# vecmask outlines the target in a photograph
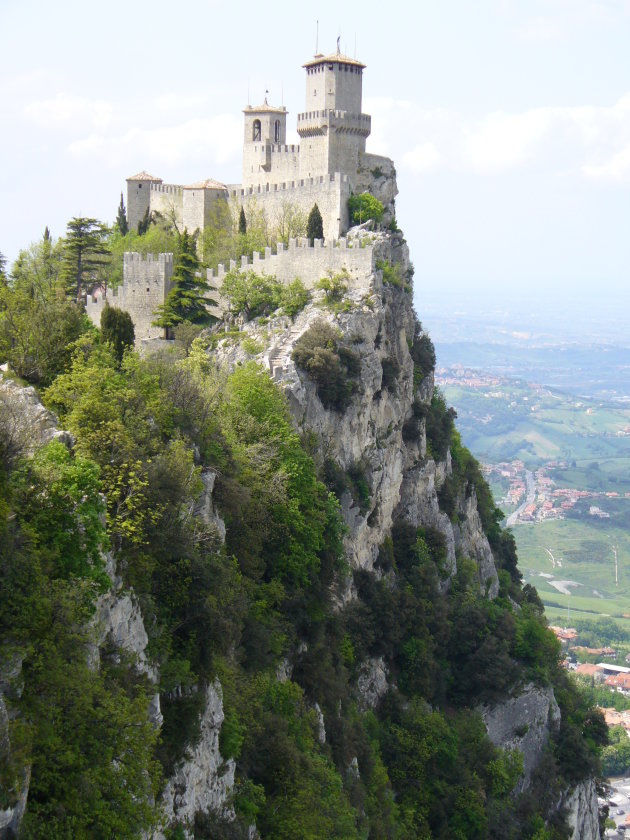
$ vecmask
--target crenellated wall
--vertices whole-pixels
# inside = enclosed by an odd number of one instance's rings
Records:
[[[357,240],[348,241],[344,238],[325,243],[317,238],[311,246],[306,238],[290,239],[287,247],[282,243],[277,244],[275,254],[268,246],[263,253],[254,252],[251,260],[246,256],[242,256],[239,262],[233,261],[227,266],[219,265],[216,273],[211,269],[207,269],[207,279],[212,288],[220,290],[225,276],[230,271],[237,270],[245,272],[251,270],[257,273],[273,276],[282,283],[290,283],[298,276],[308,289],[313,289],[317,281],[329,275],[339,273],[345,269],[349,273],[348,287],[352,289],[363,288],[367,283],[366,278],[373,273],[375,266],[374,246],[368,243],[362,248]]]
[[[246,187],[239,185],[228,185],[229,200],[236,205],[237,209],[243,206],[247,215],[248,205],[254,204],[258,208],[263,210],[270,224],[274,224],[284,211],[287,205],[295,205],[307,216],[316,202],[322,216],[324,236],[326,240],[339,237],[340,233],[348,229],[348,217],[347,202],[351,192],[351,184],[347,175],[337,172],[330,175],[321,175],[313,178],[295,179]]]
[[[91,295],[87,295],[86,312],[96,326],[100,326],[101,313],[107,303],[129,313],[134,323],[136,340],[158,338],[163,335],[163,329],[152,325],[157,309],[164,301],[172,286],[171,279],[173,271],[173,253],[164,253],[156,256],[149,254],[146,258],[138,253],[124,253],[123,284],[119,288],[108,291],[106,295],[95,300]]]

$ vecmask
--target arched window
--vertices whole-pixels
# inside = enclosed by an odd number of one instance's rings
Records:
[[[261,123],[258,119],[253,122],[253,141],[261,141]]]
[[[276,119],[274,126],[274,142],[279,144],[281,135],[280,130],[280,121]]]

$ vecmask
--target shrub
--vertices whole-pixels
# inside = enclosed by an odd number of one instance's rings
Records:
[[[260,275],[252,271],[243,272],[236,270],[226,273],[221,289],[221,293],[228,298],[232,311],[245,316],[249,319],[272,312],[278,307],[282,286],[274,276]]]
[[[282,286],[279,296],[279,304],[284,314],[294,318],[305,307],[308,302],[310,297],[309,293],[300,278],[296,278],[286,286]]]
[[[122,310],[107,304],[101,314],[101,332],[104,341],[111,343],[116,358],[119,364],[121,363],[125,350],[134,345],[135,337],[134,325],[131,317],[128,312]]]
[[[351,225],[361,224],[369,220],[380,222],[384,212],[384,207],[382,203],[368,192],[357,195],[350,196],[348,200],[348,207]]]
[[[451,442],[454,429],[454,420],[457,415],[452,407],[447,407],[446,402],[440,391],[436,387],[428,412],[426,420],[427,448],[435,460],[444,460]]]
[[[389,356],[381,360],[382,370],[382,386],[391,391],[395,391],[396,385],[400,372],[400,366],[397,360],[394,356]]]
[[[350,279],[347,269],[343,268],[342,271],[336,274],[329,272],[329,276],[321,279],[315,284],[315,288],[319,290],[323,290],[325,294],[326,303],[336,303],[340,301],[347,291],[347,280]]]
[[[340,333],[324,321],[317,321],[296,343],[292,357],[297,366],[306,372],[316,383],[318,395],[324,407],[343,412],[349,403],[356,388],[356,378],[360,371],[360,360],[358,355],[340,344]]]
[[[410,351],[414,364],[414,388],[417,388],[427,375],[431,373],[434,369],[436,359],[434,346],[428,334],[422,331],[422,326],[420,322],[415,320],[414,335]]]

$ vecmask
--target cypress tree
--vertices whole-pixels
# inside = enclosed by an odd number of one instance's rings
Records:
[[[123,198],[123,193],[121,192],[120,202],[117,213],[116,224],[121,235],[124,236],[127,234],[129,229],[126,215],[126,211]]]
[[[137,227],[137,231],[139,235],[144,235],[147,231],[151,222],[151,215],[148,206],[143,217],[138,223]]]
[[[244,235],[247,233],[247,225],[245,213],[243,207],[241,207],[239,217],[239,224],[238,226],[239,234]]]
[[[165,301],[157,310],[154,325],[163,327],[167,330],[185,321],[195,324],[201,324],[208,323],[212,317],[208,311],[208,306],[217,305],[215,301],[206,296],[209,287],[205,279],[201,276],[199,262],[197,257],[194,238],[185,230],[179,237],[180,254],[175,265],[172,280],[174,284]]]
[[[314,239],[324,239],[323,230],[323,222],[321,214],[317,204],[315,203],[309,214],[307,224],[307,238],[312,245]]]

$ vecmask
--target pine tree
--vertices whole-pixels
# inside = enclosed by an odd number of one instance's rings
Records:
[[[323,222],[321,214],[317,204],[315,203],[309,214],[307,225],[307,238],[312,245],[314,239],[324,239],[323,230]]]
[[[206,281],[200,274],[199,261],[197,257],[194,239],[185,229],[179,240],[179,246],[180,254],[175,265],[172,280],[174,284],[165,301],[157,310],[154,325],[169,329],[185,321],[195,324],[201,324],[208,323],[212,317],[208,311],[209,306],[216,305],[216,301],[207,297],[208,285]]]
[[[243,207],[241,207],[239,217],[239,224],[238,226],[239,234],[244,235],[247,233],[247,225],[245,213]]]
[[[127,220],[126,211],[123,198],[123,193],[121,192],[120,204],[118,208],[116,221],[116,225],[121,235],[124,236],[127,234],[129,229]]]
[[[1,251],[0,253],[0,284],[6,285],[6,265],[7,261]]]
[[[68,221],[66,238],[64,245],[61,277],[67,295],[79,302],[85,290],[93,284],[95,271],[107,262],[106,256],[110,254],[104,242],[107,231],[103,224],[94,218],[76,217]]]

